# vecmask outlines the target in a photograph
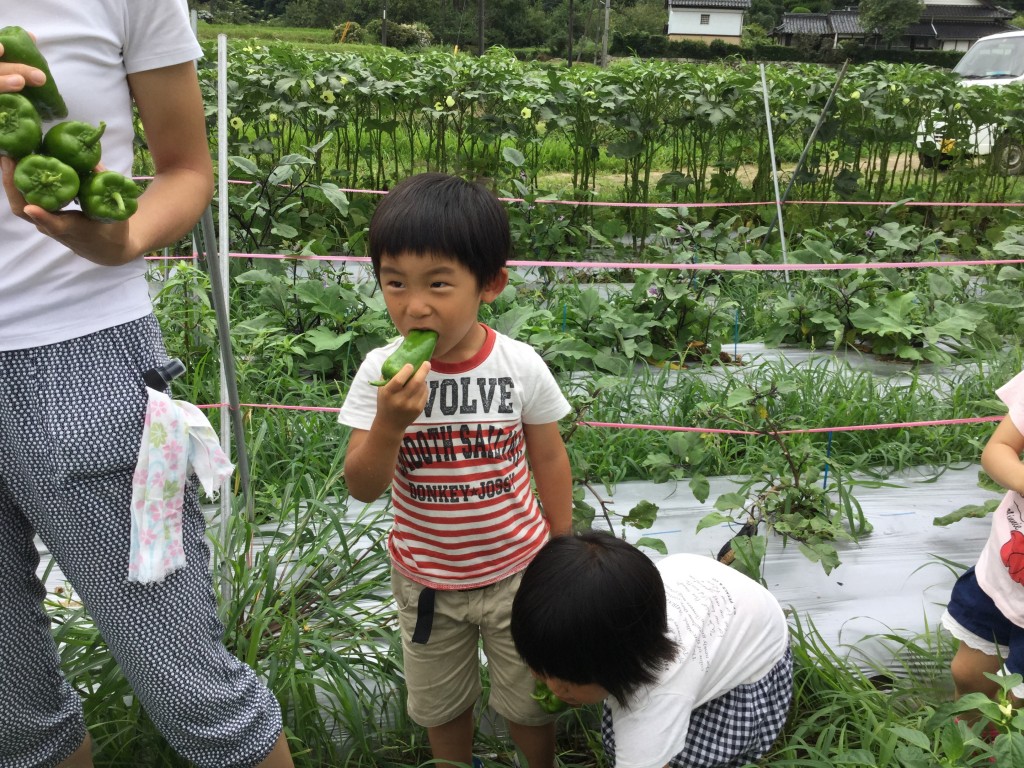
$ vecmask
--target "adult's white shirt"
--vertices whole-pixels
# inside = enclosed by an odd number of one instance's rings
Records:
[[[60,0],[5,1],[0,26],[18,25],[33,33],[69,110],[69,119],[107,125],[101,141],[103,166],[128,175],[132,172],[134,128],[126,75],[195,60],[202,52],[191,30],[185,5],[177,0],[92,0],[83,3]],[[13,215],[5,200],[0,200],[0,350],[24,349],[64,341],[143,317],[152,310],[142,257],[117,267],[99,266],[72,253],[56,241],[38,232],[32,224]]]

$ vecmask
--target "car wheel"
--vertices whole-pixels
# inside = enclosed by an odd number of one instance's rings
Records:
[[[936,160],[934,156],[919,150],[918,157],[920,166],[927,169],[933,168],[936,164]]]
[[[1009,134],[1003,134],[996,141],[993,147],[991,158],[993,171],[1008,176],[1017,176],[1024,173],[1024,144],[1019,137]]]

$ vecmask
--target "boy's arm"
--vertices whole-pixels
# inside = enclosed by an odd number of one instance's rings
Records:
[[[1010,417],[1006,417],[1000,423],[986,444],[981,457],[981,464],[988,475],[1003,487],[1024,494],[1024,464],[1021,460],[1021,454],[1024,450],[1024,436],[1017,428]]]
[[[552,537],[570,534],[572,530],[572,478],[569,458],[556,421],[544,424],[523,424],[527,454],[537,491],[543,511],[549,522]]]
[[[412,376],[412,365],[407,364],[395,377],[378,391],[376,414],[369,430],[353,429],[346,452],[344,471],[347,486],[351,496],[366,503],[376,500],[390,485],[406,429],[424,410],[428,392],[425,382],[430,366],[426,362]]]

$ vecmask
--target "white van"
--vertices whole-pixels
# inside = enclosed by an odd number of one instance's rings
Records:
[[[997,86],[1024,81],[1024,30],[994,34],[981,38],[966,52],[953,69],[965,86]],[[994,125],[976,127],[971,138],[972,146],[969,154],[982,156],[992,154],[992,169],[1007,175],[1020,175],[1024,170],[1024,137],[1011,134]],[[942,136],[942,124],[935,124],[933,132],[928,136],[923,122],[919,130],[918,147],[929,146],[945,153],[951,149],[949,140]],[[933,152],[929,154],[919,151],[921,164],[930,168],[938,158]]]

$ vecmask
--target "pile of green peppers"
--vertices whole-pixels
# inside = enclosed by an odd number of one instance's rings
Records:
[[[86,122],[70,120],[57,123],[43,134],[43,121],[68,116],[67,108],[54,83],[46,62],[30,36],[20,27],[0,28],[1,61],[14,61],[40,68],[46,75],[45,86],[26,88],[23,93],[0,94],[0,153],[16,160],[14,183],[27,202],[52,212],[60,210],[77,198],[83,214],[92,219],[103,221],[124,221],[136,212],[140,190],[133,180],[114,171],[94,172],[103,154],[100,141],[106,127],[104,123],[94,126]]]

